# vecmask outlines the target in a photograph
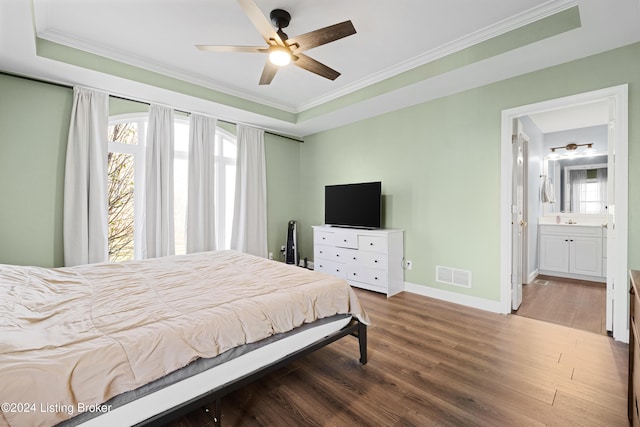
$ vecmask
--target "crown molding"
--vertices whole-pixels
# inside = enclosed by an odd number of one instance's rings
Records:
[[[524,12],[477,31],[359,80],[340,89],[326,93],[322,96],[298,105],[285,104],[249,94],[239,88],[221,84],[212,80],[189,74],[163,63],[143,59],[113,48],[84,41],[62,31],[47,29],[47,3],[42,0],[33,0],[33,11],[36,23],[36,37],[89,53],[97,55],[204,87],[213,90],[293,114],[297,114],[347,95],[405,72],[457,52],[568,9],[577,5],[579,0],[551,0]]]
[[[56,30],[47,29],[37,31],[36,37],[52,42],[85,52],[103,57],[120,62],[146,70],[158,73],[190,83],[205,87],[222,93],[240,98],[270,107],[275,108],[294,114],[299,111],[294,106],[275,102],[272,100],[253,96],[239,89],[218,83],[211,80],[185,73],[173,67],[168,66],[165,64],[145,59],[125,53],[125,52],[102,45],[87,42],[72,36],[70,34]]]
[[[450,42],[379,72],[357,81],[338,90],[330,92],[298,107],[297,113],[310,109],[405,72],[496,37],[561,12],[577,5],[579,0],[552,0],[533,8]]]

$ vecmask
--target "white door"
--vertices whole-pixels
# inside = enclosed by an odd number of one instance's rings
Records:
[[[522,130],[522,126],[520,121],[516,119],[513,126],[514,134],[512,139],[513,171],[512,189],[513,193],[512,220],[512,272],[511,276],[512,286],[512,309],[517,310],[522,302],[522,294],[523,278],[526,272],[524,259],[527,253],[526,248],[526,223],[525,219],[526,215],[526,199],[525,195],[526,183],[526,142]]]

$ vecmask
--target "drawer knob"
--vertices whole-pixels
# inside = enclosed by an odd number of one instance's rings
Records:
[[[378,280],[378,277],[374,277],[374,280]]]
[[[370,246],[373,246],[375,244],[372,242],[370,242]]]
[[[353,276],[357,276],[357,273],[353,272],[355,273],[352,273]]]
[[[374,260],[374,263],[378,263],[378,260]]]

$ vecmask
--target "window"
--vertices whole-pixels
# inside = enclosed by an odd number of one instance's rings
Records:
[[[607,204],[607,169],[606,165],[599,165],[602,167],[592,167],[586,166],[567,167],[565,174],[567,177],[567,192],[569,196],[567,205],[571,208],[571,212],[579,213],[606,214]]]
[[[110,119],[108,150],[108,181],[109,261],[120,261],[141,258],[141,236],[144,201],[144,169],[147,114],[114,116]],[[216,226],[217,248],[222,249],[229,249],[230,243],[235,187],[236,144],[234,136],[218,128],[216,135],[215,148],[216,158],[214,167],[216,187]],[[182,117],[176,117],[174,125],[174,210],[175,254],[186,254],[186,215],[188,191],[188,171],[189,121]]]
[[[108,130],[108,233],[109,261],[118,261],[141,258],[140,245],[135,243],[138,239],[136,234],[141,228],[141,217],[143,198],[135,196],[143,194],[144,170],[144,143],[146,136],[146,118],[121,116],[111,121]]]

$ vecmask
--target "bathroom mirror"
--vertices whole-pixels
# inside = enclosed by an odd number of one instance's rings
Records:
[[[603,155],[588,157],[564,158],[553,160],[545,159],[545,168],[550,184],[543,190],[553,203],[549,203],[549,212],[556,212],[582,214],[595,214],[602,215],[607,213],[607,205],[608,155]]]

